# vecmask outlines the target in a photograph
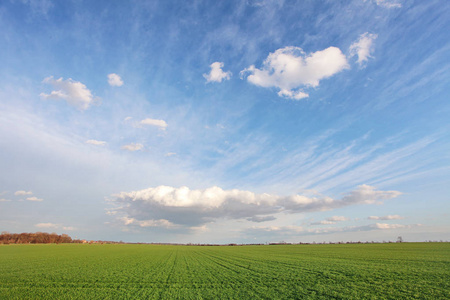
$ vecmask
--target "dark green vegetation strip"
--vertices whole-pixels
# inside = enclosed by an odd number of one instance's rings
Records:
[[[0,299],[240,299],[450,299],[450,243],[403,243],[396,244],[316,245],[251,246],[219,247],[143,245],[86,245],[72,244],[50,245],[0,245]]]

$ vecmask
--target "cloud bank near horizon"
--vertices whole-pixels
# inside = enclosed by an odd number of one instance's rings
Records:
[[[117,219],[125,225],[138,225],[142,227],[164,227],[168,228],[175,227],[196,227],[223,219],[244,219],[251,222],[262,222],[275,220],[274,214],[281,213],[291,214],[320,211],[325,211],[353,205],[366,204],[381,204],[385,200],[395,198],[403,193],[396,191],[382,191],[368,185],[361,185],[340,199],[323,196],[319,197],[310,197],[299,195],[282,196],[264,193],[258,194],[248,191],[234,189],[230,190],[224,190],[216,186],[201,190],[192,190],[187,187],[178,188],[167,186],[160,186],[137,191],[118,193],[109,200],[115,207],[109,210],[109,214],[116,215]],[[332,221],[344,221],[343,217],[332,217]]]

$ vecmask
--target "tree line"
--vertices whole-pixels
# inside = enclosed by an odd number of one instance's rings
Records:
[[[57,235],[59,234],[53,233],[38,232],[34,233],[16,233],[2,232],[0,236],[0,244],[52,244],[57,243],[55,244],[64,243],[81,243],[84,241],[76,239],[72,239],[69,235],[65,234]]]

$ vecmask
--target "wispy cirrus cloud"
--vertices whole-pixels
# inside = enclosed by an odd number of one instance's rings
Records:
[[[356,41],[349,47],[350,57],[357,56],[357,62],[361,68],[362,67],[368,62],[369,58],[374,58],[370,55],[373,51],[373,47],[374,41],[378,36],[377,34],[372,34],[367,32],[363,34],[361,34],[361,35],[357,41]]]
[[[402,141],[402,135],[393,135],[377,141],[370,141],[370,147],[366,146],[371,137],[368,133],[349,141],[330,147],[330,142],[334,141],[335,137],[340,131],[330,131],[303,141],[297,145],[295,149],[281,153],[277,151],[278,159],[274,162],[270,160],[271,148],[264,154],[257,149],[258,157],[253,153],[249,153],[250,157],[244,157],[248,162],[255,157],[255,166],[268,164],[263,173],[249,172],[246,179],[256,184],[263,182],[267,186],[272,186],[277,189],[285,190],[294,185],[299,189],[310,189],[325,192],[335,189],[350,189],[354,186],[367,182],[378,185],[407,180],[412,176],[424,176],[422,169],[432,161],[438,161],[442,158],[430,154],[434,144],[445,148],[446,139],[441,135],[432,135],[423,137],[416,140]],[[258,141],[258,145],[264,145],[264,141]],[[233,161],[226,161],[228,165],[232,165]],[[270,173],[272,176],[263,176]]]
[[[375,0],[371,1],[376,3],[376,5],[387,8],[401,8],[402,6],[401,0]]]
[[[33,14],[41,15],[46,16],[51,9],[52,9],[54,5],[51,0],[34,1],[32,0],[22,0],[21,3],[29,6]]]
[[[303,91],[303,87],[318,87],[321,80],[328,78],[348,68],[349,68],[346,57],[338,47],[330,47],[323,50],[308,54],[298,47],[291,46],[279,49],[268,55],[261,68],[259,69],[252,65],[240,72],[242,78],[246,77],[247,81],[255,85],[268,88],[274,87],[279,89],[278,96],[298,100],[308,97],[307,93]]]

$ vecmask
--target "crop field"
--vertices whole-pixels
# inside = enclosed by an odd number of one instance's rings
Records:
[[[96,245],[69,244],[49,245],[0,245],[0,299],[198,299],[450,299],[450,243],[401,243],[396,244],[287,245],[261,246],[188,246],[112,244]]]

